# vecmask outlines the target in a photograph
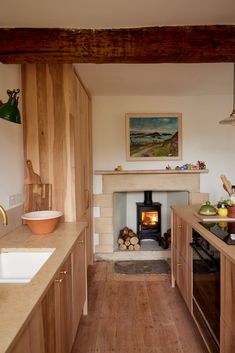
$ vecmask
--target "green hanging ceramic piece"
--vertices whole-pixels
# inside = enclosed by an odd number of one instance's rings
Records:
[[[5,104],[1,103],[0,108],[0,118],[2,118],[9,121],[20,124],[21,123],[21,119],[20,112],[18,108],[18,100],[19,98],[17,96],[21,90],[17,89],[12,91],[11,90],[7,90],[7,93],[9,97],[8,101]]]

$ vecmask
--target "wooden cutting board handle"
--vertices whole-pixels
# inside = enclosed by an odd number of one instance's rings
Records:
[[[221,175],[220,177],[223,183],[224,188],[228,193],[231,196],[233,193],[232,189],[232,185],[230,181],[227,179],[225,175]]]
[[[33,168],[31,160],[27,160],[26,163],[26,169],[25,184],[42,184],[40,176],[33,171]]]

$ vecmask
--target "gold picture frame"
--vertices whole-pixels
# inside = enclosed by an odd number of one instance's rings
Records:
[[[127,160],[134,161],[147,160],[152,161],[156,160],[160,161],[167,160],[182,160],[182,113],[153,113],[149,114],[143,113],[126,113],[126,150]]]

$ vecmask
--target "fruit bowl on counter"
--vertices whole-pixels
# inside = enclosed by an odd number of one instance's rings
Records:
[[[63,215],[64,214],[60,211],[47,210],[43,211],[36,211],[23,214],[21,217],[24,222],[30,229],[33,234],[37,234],[40,235],[52,233],[55,229],[60,220],[60,219]]]

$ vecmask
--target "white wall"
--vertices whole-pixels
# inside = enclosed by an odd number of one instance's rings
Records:
[[[210,193],[212,202],[216,202],[221,197],[227,197],[220,180],[220,175],[225,174],[235,185],[235,160],[234,156],[235,144],[235,127],[219,125],[218,122],[231,113],[232,107],[232,95],[209,95],[207,96],[141,96],[137,97],[131,96],[95,96],[92,98],[93,124],[93,150],[94,170],[112,170],[118,165],[122,165],[123,169],[164,169],[168,163],[173,168],[177,165],[191,162],[196,163],[198,159],[205,161],[210,173],[201,175],[201,191]],[[183,140],[183,159],[180,161],[169,161],[164,162],[152,161],[145,162],[141,161],[127,161],[125,150],[125,113],[136,113],[182,112]],[[94,178],[94,190],[98,189]]]
[[[22,125],[12,123],[6,120],[0,119],[0,204],[4,206],[6,209],[10,209],[9,202],[9,195],[18,195],[22,200],[23,196],[24,175],[23,142],[23,129]],[[4,103],[8,100],[7,89],[14,89],[21,88],[21,76],[20,65],[6,65],[0,64],[0,98]],[[20,91],[19,108],[21,111],[21,93]],[[22,203],[19,199],[17,203]]]

